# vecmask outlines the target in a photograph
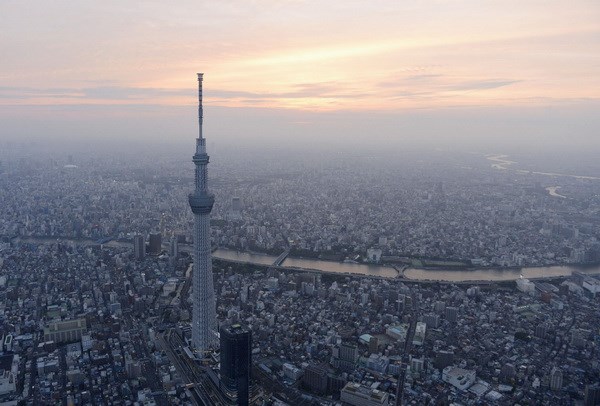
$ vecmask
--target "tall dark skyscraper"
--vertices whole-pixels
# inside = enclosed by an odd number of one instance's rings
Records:
[[[600,405],[600,384],[595,384],[597,385],[587,385],[585,388],[585,392],[584,405],[587,406],[593,406]]]
[[[249,401],[249,391],[251,375],[252,358],[251,331],[238,324],[228,326],[223,326],[220,331],[220,374],[222,389],[226,396],[233,398],[237,398],[237,405],[248,405]]]
[[[134,252],[134,256],[136,260],[140,260],[140,261],[144,259],[146,252],[145,240],[143,235],[137,234],[136,234],[133,239]]]
[[[207,166],[209,162],[209,157],[206,152],[206,140],[202,134],[203,122],[202,89],[203,73],[198,73],[198,88],[199,104],[198,108],[199,132],[196,142],[196,151],[193,157],[193,161],[195,165],[195,191],[189,195],[189,203],[194,216],[194,246],[193,259],[194,263],[193,290],[192,343],[196,351],[202,352],[217,346],[215,297],[214,293],[211,256],[210,231],[210,215],[214,202],[214,196],[208,191],[208,179]]]
[[[157,255],[161,253],[162,249],[162,235],[159,233],[151,233],[149,237],[149,253],[153,255]]]

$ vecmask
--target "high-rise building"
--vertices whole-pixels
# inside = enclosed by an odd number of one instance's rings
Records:
[[[511,383],[514,378],[515,378],[516,374],[516,369],[514,365],[509,363],[507,363],[501,368],[500,375],[499,377],[501,382],[507,383]]]
[[[156,255],[160,254],[162,250],[162,235],[159,233],[151,233],[149,237],[149,251],[148,249],[149,254]]]
[[[448,366],[453,365],[454,361],[454,355],[453,351],[447,351],[441,350],[437,352],[436,353],[433,364],[435,369],[442,370]]]
[[[548,326],[544,323],[542,323],[537,325],[535,331],[534,336],[538,338],[544,339],[547,337],[548,331]]]
[[[249,393],[252,364],[252,358],[251,331],[238,324],[234,324],[230,326],[222,326],[220,330],[220,372],[221,386],[224,393],[229,399],[237,399],[237,405],[248,405],[249,401]]]
[[[203,122],[202,89],[203,73],[198,73],[198,88],[199,104],[198,108],[199,132],[196,142],[196,151],[193,157],[193,161],[195,165],[195,191],[189,195],[189,203],[194,216],[194,243],[193,260],[194,264],[193,283],[192,343],[196,351],[202,352],[217,346],[216,323],[216,313],[212,271],[210,233],[210,215],[214,202],[214,196],[208,192],[208,184],[207,165],[209,161],[209,157],[206,152],[206,140],[202,135]]]
[[[445,316],[446,318],[449,322],[456,323],[458,319],[458,310],[460,310],[456,307],[446,307],[445,310]]]
[[[354,345],[346,343],[342,343],[339,348],[339,368],[345,371],[350,371],[354,369],[357,361],[359,357],[358,348]]]
[[[373,335],[370,339],[369,344],[369,352],[373,354],[377,354],[379,351],[379,341],[377,337],[373,337]]]
[[[169,256],[173,259],[177,258],[177,257],[179,253],[179,250],[177,238],[178,237],[172,236],[170,240],[170,244],[169,249],[170,247]]]
[[[585,347],[586,343],[586,331],[585,331],[581,329],[572,329],[571,332],[571,346],[572,346],[576,348],[581,348]]]
[[[313,393],[318,394],[324,395],[327,390],[328,378],[328,372],[326,367],[322,365],[310,364],[305,370],[302,379],[302,384],[305,389]]]
[[[236,212],[241,212],[242,208],[242,206],[241,201],[239,197],[233,197],[232,200],[232,210]]]
[[[563,375],[561,370],[557,367],[553,367],[553,368],[550,374],[550,388],[553,390],[557,391],[561,389],[562,388],[563,380]]]
[[[242,205],[241,201],[239,197],[233,197],[231,206],[230,215],[231,220],[239,220],[243,217],[241,215],[242,209]]]
[[[145,256],[146,252],[145,240],[143,235],[138,234],[134,236],[133,240],[134,256],[136,260],[143,260]]]
[[[594,385],[587,385],[585,388],[585,392],[584,405],[587,406],[593,406],[600,405],[600,384],[596,384]]]
[[[424,358],[412,358],[410,361],[410,368],[412,373],[415,374],[420,374],[424,369],[424,367],[425,363]]]
[[[435,328],[439,327],[440,321],[440,316],[436,314],[430,314],[424,316],[424,321],[428,328]]]

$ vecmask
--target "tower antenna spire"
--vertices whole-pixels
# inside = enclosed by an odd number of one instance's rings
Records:
[[[203,138],[203,77],[204,73],[197,73],[198,81],[198,111],[199,129],[199,133],[198,138],[201,139]]]

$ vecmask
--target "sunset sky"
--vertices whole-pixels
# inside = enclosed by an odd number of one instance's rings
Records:
[[[503,110],[558,108],[576,114],[587,114],[597,106],[600,95],[600,2],[596,0],[493,0],[319,1],[285,0],[157,1],[5,1],[0,2],[0,54],[0,120],[5,121],[0,138],[9,130],[24,135],[20,122],[32,133],[36,129],[27,123],[51,115],[54,130],[59,131],[61,117],[67,122],[84,114],[91,122],[117,116],[134,118],[151,105],[153,117],[164,115],[166,124],[177,108],[195,104],[195,72],[205,72],[205,101],[207,108],[257,109],[266,117],[294,116],[294,112],[344,114],[403,114],[425,110],[433,114],[455,108]]]

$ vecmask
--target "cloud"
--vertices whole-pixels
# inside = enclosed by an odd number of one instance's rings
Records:
[[[149,88],[118,86],[98,86],[68,89],[69,88],[38,88],[2,86],[0,90],[0,98],[21,100],[25,99],[52,98],[68,98],[98,100],[152,100],[176,96],[195,97],[196,92],[195,88],[181,89]],[[216,89],[206,89],[205,94],[206,98],[227,99],[243,99],[262,100],[310,98],[320,97],[325,98],[347,98],[363,96],[367,93],[346,89],[347,85],[335,83],[318,83],[304,83],[292,85],[292,90],[287,92],[258,92]]]
[[[151,88],[126,87],[114,86],[101,86],[81,88],[40,88],[0,86],[0,98],[11,99],[24,99],[51,98],[70,98],[102,100],[134,100],[151,99],[172,96],[190,96],[194,95],[194,89],[173,89]]]
[[[385,88],[396,87],[400,85],[420,83],[439,79],[444,76],[440,74],[428,73],[424,73],[422,74],[410,75],[408,76],[396,75],[384,81],[376,83],[376,87]]]
[[[0,98],[7,99],[27,99],[43,97],[72,97],[73,90],[65,88],[37,89],[37,88],[10,86],[0,86]]]
[[[359,91],[350,89],[348,84],[337,82],[317,82],[313,83],[303,83],[295,84],[291,86],[293,90],[285,92],[254,92],[242,91],[220,90],[212,90],[207,92],[207,97],[226,99],[230,98],[275,99],[289,99],[312,98],[348,98],[368,96],[371,93],[365,92],[363,88]]]
[[[494,89],[502,87],[507,86],[520,82],[519,80],[480,80],[478,81],[469,81],[447,86],[445,87],[449,90],[481,90]]]
[[[110,86],[102,86],[100,87],[92,87],[82,89],[83,97],[97,99],[117,99],[121,100],[134,99],[145,99],[158,98],[168,96],[190,96],[194,94],[194,89],[173,89],[151,88],[126,87]]]

